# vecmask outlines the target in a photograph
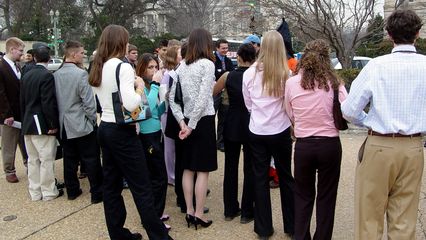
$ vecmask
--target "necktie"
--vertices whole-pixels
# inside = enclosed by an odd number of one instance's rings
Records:
[[[222,70],[226,70],[226,67],[224,59],[220,62],[222,62]]]
[[[16,63],[15,62],[16,74],[18,79],[22,78],[21,77],[21,73],[20,69]]]

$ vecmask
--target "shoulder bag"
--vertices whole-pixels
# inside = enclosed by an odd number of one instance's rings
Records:
[[[343,118],[341,110],[341,106],[338,95],[338,90],[334,90],[333,109],[333,115],[334,123],[335,127],[339,130],[344,130],[348,129],[347,121]]]
[[[117,65],[117,66],[115,74],[118,91],[112,93],[113,106],[114,116],[115,114],[116,123],[120,125],[133,123],[149,119],[152,116],[151,111],[148,105],[144,105],[138,107],[133,111],[131,112],[125,109],[122,102],[122,99],[120,91],[120,88],[119,75],[122,62]]]

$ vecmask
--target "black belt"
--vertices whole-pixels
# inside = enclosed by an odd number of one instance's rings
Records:
[[[419,137],[422,135],[419,133],[417,133],[409,135],[405,135],[398,133],[391,133],[383,134],[370,130],[368,131],[368,135],[376,136],[387,137],[412,137],[410,138],[415,137]]]

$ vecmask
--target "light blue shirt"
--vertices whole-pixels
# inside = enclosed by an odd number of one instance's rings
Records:
[[[372,130],[383,134],[390,133],[397,133],[408,135],[426,132],[426,56],[415,53],[416,49],[411,45],[398,45],[393,49],[391,54],[378,57],[370,61],[362,70],[358,76],[353,82],[348,96],[341,106],[342,111],[344,118],[353,123],[360,126],[364,126]],[[369,113],[362,111],[369,102],[370,104]]]
[[[152,115],[152,117],[146,120],[139,122],[140,126],[140,132],[143,134],[153,133],[159,131],[161,128],[160,117],[165,111],[165,103],[163,102],[159,103],[159,96],[158,98],[159,91],[159,87],[155,84],[151,85],[151,89],[149,90],[145,87],[144,91],[147,99],[147,102],[150,108]]]

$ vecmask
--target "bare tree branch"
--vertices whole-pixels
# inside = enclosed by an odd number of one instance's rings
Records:
[[[334,49],[339,60],[345,68],[350,66],[356,49],[364,39],[368,37],[370,33],[366,29],[368,22],[374,15],[374,8],[376,4],[377,0],[307,0],[303,1],[297,0],[260,0],[265,5],[264,9],[274,9],[279,8],[281,12],[275,10],[270,13],[284,16],[290,21],[294,23],[293,28],[293,32],[302,39],[311,40],[321,38],[327,40]]]

